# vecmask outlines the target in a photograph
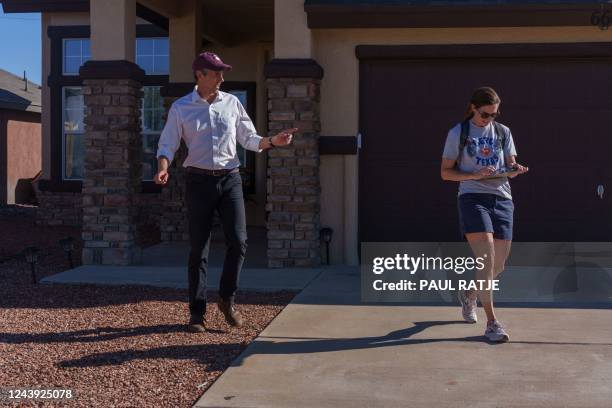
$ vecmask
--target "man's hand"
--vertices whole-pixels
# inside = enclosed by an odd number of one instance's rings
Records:
[[[154,182],[157,184],[164,185],[168,182],[169,175],[167,171],[168,170],[161,170],[156,174],[154,178]]]
[[[156,184],[163,185],[167,184],[169,177],[168,170],[170,163],[168,159],[164,156],[160,156],[158,159],[158,171],[154,178],[154,181]]]
[[[274,136],[271,137],[271,141],[274,146],[285,146],[290,144],[292,140],[293,134],[294,133],[299,129],[297,128],[290,128],[292,129],[287,129],[282,131]]]

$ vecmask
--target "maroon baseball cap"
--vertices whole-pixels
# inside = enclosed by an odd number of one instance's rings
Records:
[[[227,71],[233,68],[229,65],[225,64],[215,53],[209,52],[203,52],[197,56],[193,62],[192,67],[193,71],[205,69],[216,71]]]

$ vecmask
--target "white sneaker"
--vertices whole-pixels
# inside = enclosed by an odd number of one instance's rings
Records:
[[[469,323],[477,323],[477,316],[476,312],[477,304],[476,297],[470,299],[467,295],[467,291],[458,291],[458,298],[461,304],[462,312],[462,316],[465,321]]]
[[[495,342],[505,342],[509,341],[509,336],[501,324],[497,320],[491,321],[493,322],[488,322],[486,330],[484,334],[486,338],[490,341]]]

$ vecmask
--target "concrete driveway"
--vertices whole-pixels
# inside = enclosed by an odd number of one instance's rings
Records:
[[[196,407],[334,407],[561,407],[610,407],[612,398],[612,311],[605,306],[544,304],[540,307],[498,307],[498,316],[511,334],[511,343],[491,345],[483,340],[485,314],[479,311],[480,323],[473,325],[463,323],[458,306],[402,305],[363,305],[359,298],[359,272],[356,267],[326,268],[269,326],[197,402]]]

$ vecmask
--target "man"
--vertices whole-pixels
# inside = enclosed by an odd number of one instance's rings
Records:
[[[258,152],[271,148],[289,145],[296,128],[285,130],[272,137],[259,137],[241,102],[235,96],[218,90],[224,80],[222,74],[232,68],[213,53],[204,51],[194,61],[192,67],[197,84],[193,92],[175,101],[171,106],[165,126],[160,137],[157,154],[158,162],[158,172],[154,179],[156,183],[164,185],[168,182],[168,168],[183,138],[189,151],[183,165],[186,169],[186,200],[190,238],[190,251],[188,269],[190,319],[188,329],[194,332],[205,332],[206,286],[209,248],[214,210],[218,210],[225,235],[227,247],[219,289],[220,301],[218,305],[228,324],[237,327],[242,326],[242,318],[234,306],[234,296],[237,289],[239,275],[245,256],[247,244],[245,212],[241,178],[238,170],[240,162],[236,153],[236,141],[246,149]]]

